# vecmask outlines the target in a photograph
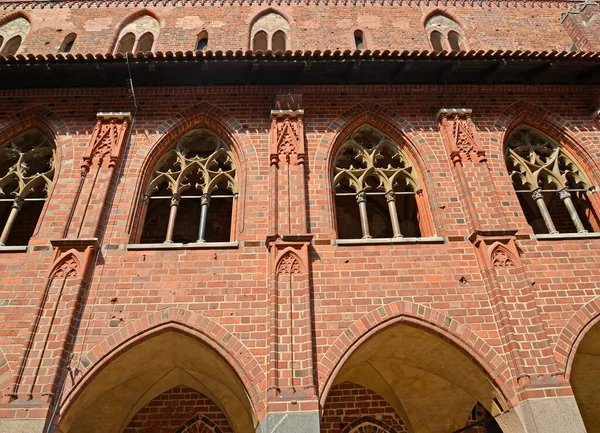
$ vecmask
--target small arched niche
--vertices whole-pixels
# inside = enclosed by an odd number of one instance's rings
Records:
[[[363,50],[366,48],[365,45],[365,38],[364,33],[362,30],[358,29],[354,31],[354,39],[355,49],[358,50]]]
[[[445,15],[441,14],[434,14],[425,22],[425,30],[433,51],[439,52],[444,50],[449,51],[461,51],[466,50],[466,45],[463,30],[459,24]]]
[[[252,25],[250,35],[251,49],[257,51],[265,51],[269,50],[278,51],[284,51],[290,48],[290,41],[291,31],[289,23],[284,17],[277,13],[273,12],[268,12],[256,19]]]
[[[31,25],[29,21],[23,17],[18,17],[1,25],[0,26],[0,55],[6,56],[9,55],[15,55],[18,51],[22,43],[25,39],[30,31]]]
[[[115,53],[125,53],[130,52],[134,53],[141,52],[149,52],[153,51],[160,32],[160,24],[153,16],[145,14],[135,19],[126,25],[120,30],[115,47]]]
[[[76,33],[71,33],[65,37],[63,41],[59,50],[60,53],[67,53],[71,51],[75,42],[77,36]]]
[[[208,35],[207,31],[203,31],[201,32],[200,32],[197,39],[196,48],[197,51],[206,51],[208,46]]]

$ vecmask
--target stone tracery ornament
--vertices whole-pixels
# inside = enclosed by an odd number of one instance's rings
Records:
[[[147,195],[151,195],[165,185],[172,194],[181,194],[187,190],[193,188],[204,194],[209,194],[220,187],[237,194],[237,178],[235,164],[232,153],[222,139],[210,130],[203,128],[197,128],[185,134],[176,144],[173,148],[166,152],[156,165],[147,189]]]
[[[44,134],[36,129],[32,129],[1,145],[0,148],[0,198],[17,197],[25,199],[35,191],[46,196],[52,184],[55,171],[55,151],[53,146]]]
[[[340,188],[343,184],[347,185],[357,193],[364,191],[376,190],[386,193],[395,190],[399,185],[410,187],[413,192],[419,190],[419,185],[412,162],[396,142],[384,134],[369,125],[364,125],[353,132],[340,147],[334,161],[334,174],[333,181],[334,189]]]
[[[560,190],[564,188],[580,188],[589,189],[591,184],[572,156],[559,144],[529,127],[521,127],[512,132],[508,140],[505,152],[505,157],[509,172],[515,186],[524,187],[532,191],[538,188]]]
[[[463,159],[476,162],[481,162],[485,161],[485,153],[481,150],[478,139],[476,135],[476,128],[471,118],[471,109],[442,109],[439,113],[442,130],[445,132],[449,146],[450,155],[455,163]]]
[[[276,274],[301,274],[302,270],[299,262],[296,256],[288,251],[280,260],[277,267]]]

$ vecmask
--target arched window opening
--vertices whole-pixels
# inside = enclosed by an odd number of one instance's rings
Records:
[[[268,47],[268,37],[266,33],[267,32],[261,31],[254,35],[254,39],[253,48],[256,51],[267,51]]]
[[[353,132],[341,146],[334,160],[333,188],[335,192],[336,211],[338,234],[339,239],[417,237],[421,237],[415,193],[420,190],[415,170],[411,161],[396,142],[374,128],[364,125]]]
[[[160,30],[160,25],[156,19],[150,15],[142,15],[126,25],[121,29],[115,51],[123,54],[129,52],[133,53],[142,52],[144,53],[152,51],[155,41],[158,37]]]
[[[141,36],[141,37],[138,43],[137,49],[136,51],[145,53],[148,52],[152,51],[152,49],[154,42],[154,37],[152,33],[148,32]]]
[[[206,31],[204,31],[199,34],[197,43],[196,48],[197,51],[205,51],[207,50],[208,42],[208,35]]]
[[[364,48],[364,35],[363,31],[357,29],[354,33],[355,48],[358,50],[363,50]]]
[[[587,177],[576,161],[560,144],[530,127],[522,126],[514,130],[508,138],[505,153],[506,164],[526,219],[536,234],[577,233],[585,233],[593,230],[593,225],[598,226],[600,220],[589,199],[593,189]]]
[[[433,50],[439,52],[444,50],[455,51],[465,50],[465,40],[462,29],[459,24],[446,16],[441,14],[437,14],[430,17],[425,24],[425,30],[428,35]]]
[[[5,56],[11,55],[15,55],[20,47],[22,40],[21,36],[15,36],[6,42],[6,43],[2,49],[1,54]]]
[[[174,242],[181,243],[210,242],[230,242],[232,235],[232,218],[237,190],[237,180],[235,163],[232,153],[224,142],[211,131],[203,128],[197,128],[184,135],[160,160],[153,171],[147,191],[149,201],[141,239],[142,243]]]
[[[125,35],[124,35],[119,43],[117,51],[124,54],[124,53],[133,52],[133,50],[135,42],[135,36],[133,33],[129,33]]]
[[[455,31],[450,31],[448,34],[448,39],[450,47],[452,51],[457,51],[457,52],[462,50],[461,45],[461,36]]]
[[[0,55],[8,56],[9,55],[15,55],[19,49],[25,37],[27,36],[31,26],[28,20],[22,17],[18,17],[1,25],[0,26]]]
[[[443,51],[443,42],[442,44],[443,37],[441,33],[437,31],[435,31],[431,33],[430,37],[433,50],[438,52]]]
[[[287,20],[279,14],[273,12],[269,12],[259,17],[252,25],[250,35],[250,39],[252,43],[252,49],[256,51],[265,51],[269,50],[278,51],[284,51],[289,48],[290,35],[290,26]]]
[[[282,31],[278,31],[273,35],[272,46],[272,50],[275,51],[280,51],[284,52],[286,49],[286,36],[284,32]]]
[[[3,144],[0,149],[0,246],[27,245],[34,231],[53,181],[55,166],[55,151],[53,146],[46,136],[36,129],[32,129]]]
[[[71,51],[74,44],[76,38],[76,34],[74,33],[70,33],[72,34],[67,35],[63,41],[60,48],[60,52],[63,53],[67,53]]]

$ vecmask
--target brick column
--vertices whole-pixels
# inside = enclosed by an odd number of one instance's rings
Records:
[[[532,289],[532,284],[521,261],[517,241],[517,230],[509,227],[498,200],[495,187],[470,109],[443,109],[438,112],[441,134],[453,168],[458,190],[465,208],[471,233],[468,238],[475,248],[482,276],[486,285],[501,339],[513,377],[516,393],[510,399],[509,404],[514,408],[530,399],[572,396],[572,392],[564,377],[564,372],[559,371]],[[519,415],[519,424],[525,425],[527,416],[537,419],[537,415],[526,411]],[[527,408],[542,407],[533,403]],[[527,433],[535,431],[525,429]]]
[[[64,231],[66,237],[50,241],[54,249],[53,259],[39,296],[21,355],[16,368],[11,386],[2,403],[2,410],[19,412],[26,406],[37,421],[28,427],[28,431],[37,432],[52,416],[54,404],[59,402],[64,383],[68,378],[70,370],[69,366],[81,316],[85,303],[95,261],[103,231],[103,216],[110,205],[108,201],[110,189],[114,184],[129,127],[130,117],[129,113],[100,113],[82,166],[81,176],[75,202]],[[4,420],[0,425],[0,433],[4,427]]]
[[[301,95],[277,95],[276,108],[271,114],[270,159],[271,164],[269,226],[271,232],[266,242],[269,253],[269,346],[268,369],[267,414],[260,427],[261,433],[314,433],[319,431],[319,415],[314,373],[311,290],[310,281],[309,250],[312,236],[307,233],[304,152],[304,143],[302,99]]]

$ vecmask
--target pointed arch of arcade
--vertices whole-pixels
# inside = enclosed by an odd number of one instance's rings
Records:
[[[204,102],[186,108],[163,122],[151,137],[152,143],[142,162],[141,167],[137,168],[142,174],[137,180],[134,204],[127,225],[127,230],[133,240],[139,238],[145,216],[145,208],[142,204],[144,192],[154,167],[164,153],[169,149],[188,131],[201,126],[209,129],[220,137],[229,146],[234,156],[238,174],[238,201],[236,221],[233,226],[237,228],[237,235],[244,232],[245,193],[246,181],[248,174],[258,167],[258,155],[250,135],[245,133],[245,129],[239,121],[228,115],[226,111],[213,104]]]
[[[75,172],[80,172],[79,164],[74,164],[74,150],[77,146],[64,120],[44,105],[33,105],[11,115],[0,122],[0,143],[4,143],[31,129],[37,129],[45,135],[54,146],[56,152],[55,165],[55,173],[53,177],[53,185],[48,194],[37,224],[31,237],[35,237],[38,233],[49,203],[51,202],[56,187],[64,177],[70,178]]]
[[[559,368],[564,372],[565,380],[570,384],[584,422],[589,432],[596,432],[600,431],[597,421],[600,414],[600,383],[597,372],[600,367],[600,297],[596,297],[585,304],[574,313],[563,328],[555,344],[554,353]]]
[[[425,306],[403,301],[397,301],[375,309],[357,320],[340,335],[318,362],[322,367],[319,372],[318,379],[321,391],[320,396],[321,408],[325,405],[328,394],[338,375],[346,363],[357,349],[374,336],[398,324],[402,324],[425,330],[447,342],[469,357],[485,374],[498,391],[505,405],[509,406],[511,399],[515,396],[515,392],[510,383],[513,375],[508,365],[498,352],[477,335],[467,326],[449,316]]]
[[[99,399],[109,391],[122,389],[122,384],[106,384],[107,380],[116,380],[115,372],[119,378],[123,371],[108,371],[113,363],[117,369],[131,363],[126,354],[134,350],[144,353],[144,346],[148,347],[150,343],[161,347],[160,354],[172,355],[162,344],[172,339],[171,347],[181,354],[190,353],[184,349],[196,347],[198,351],[203,353],[203,358],[219,361],[220,365],[211,365],[212,380],[220,386],[234,385],[226,395],[227,403],[223,404],[207,384],[204,388],[198,378],[178,367],[155,370],[162,374],[160,380],[142,388],[129,386],[138,392],[134,397],[135,402],[117,425],[123,429],[132,417],[151,400],[174,386],[181,385],[189,386],[210,397],[219,405],[229,420],[235,433],[242,433],[251,426],[255,428],[257,421],[265,415],[265,404],[261,397],[266,387],[266,375],[254,356],[238,338],[213,320],[187,310],[173,307],[144,316],[109,335],[79,358],[74,359],[71,366],[79,371],[75,385],[67,384],[61,402],[61,417],[56,423],[61,433],[76,432],[81,420],[94,415],[90,410]],[[142,358],[144,366],[163,356],[151,356]],[[227,408],[237,410],[235,419],[230,418]],[[190,360],[184,360],[183,364],[190,365]],[[138,375],[133,366],[133,376]]]
[[[421,181],[426,203],[428,203],[425,225],[429,233],[422,236],[433,236],[438,226],[438,217],[435,210],[439,207],[432,205],[438,201],[434,183],[431,179],[425,162],[430,157],[436,157],[429,143],[412,124],[383,105],[369,101],[363,101],[347,109],[330,124],[322,134],[317,146],[312,164],[315,171],[332,173],[335,156],[339,148],[352,133],[362,125],[368,125],[380,131],[388,136],[401,146],[416,167]],[[329,214],[331,231],[335,233],[335,206],[333,195],[329,194]],[[323,181],[327,182],[326,190],[331,191],[331,177],[327,176]]]

